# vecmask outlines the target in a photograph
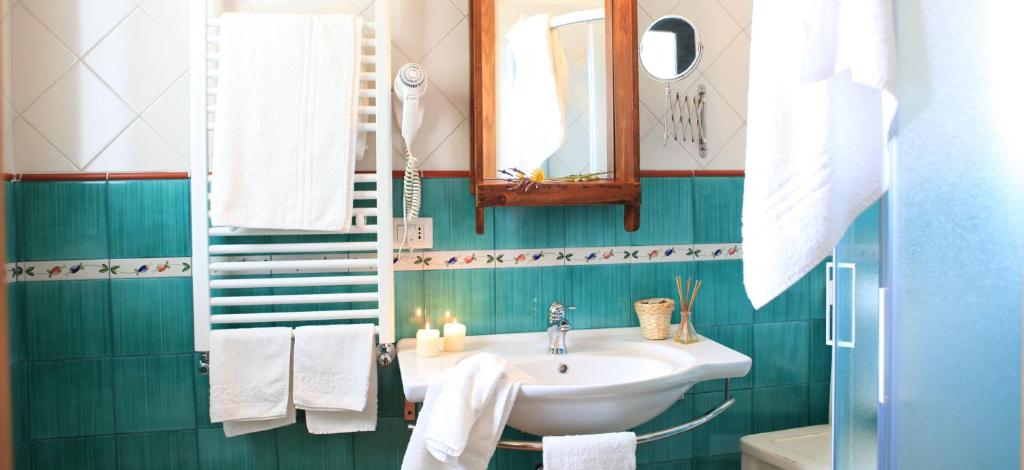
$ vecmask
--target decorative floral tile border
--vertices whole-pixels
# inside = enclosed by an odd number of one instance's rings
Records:
[[[191,259],[187,258],[162,258],[94,260],[27,261],[7,264],[5,277],[8,283],[20,281],[29,282],[67,280],[92,280],[118,278],[191,277]]]
[[[742,259],[742,246],[738,243],[720,244],[693,244],[638,246],[549,248],[539,249],[438,251],[405,251],[393,257],[394,271],[447,270],[501,268],[516,268],[678,262],[692,262]],[[22,281],[79,280],[172,277],[191,277],[191,258],[138,258],[136,259],[37,261],[6,263],[4,280],[8,283]],[[304,255],[265,255],[261,256],[233,256],[213,257],[211,261],[225,261],[302,259]],[[351,259],[373,257],[375,253],[325,254],[322,259]],[[268,271],[254,274],[285,274]]]

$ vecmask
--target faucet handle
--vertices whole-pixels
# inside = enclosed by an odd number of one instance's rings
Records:
[[[559,301],[555,301],[550,305],[548,313],[549,313],[549,322],[554,322],[559,321],[565,318],[566,309],[564,305]]]

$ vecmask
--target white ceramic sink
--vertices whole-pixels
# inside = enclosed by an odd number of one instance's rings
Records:
[[[466,338],[466,350],[459,353],[444,353],[434,358],[417,358],[414,339],[403,339],[398,344],[398,356],[406,400],[422,403],[429,383],[465,357],[480,352],[489,352],[501,356],[534,379],[534,383],[522,386],[510,416],[509,425],[522,431],[537,435],[591,434],[627,430],[649,421],[666,410],[696,383],[709,380],[745,376],[750,370],[751,358],[708,339],[689,345],[682,345],[669,340],[653,341],[643,340],[638,327],[594,330],[573,330],[567,335],[568,355],[547,355],[547,336],[545,332],[475,336]],[[563,374],[559,370],[563,364],[567,368]]]

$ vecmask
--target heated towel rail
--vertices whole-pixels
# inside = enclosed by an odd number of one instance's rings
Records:
[[[195,350],[202,352],[200,370],[207,370],[210,332],[215,324],[272,324],[316,321],[377,320],[379,364],[386,366],[393,362],[395,337],[392,253],[391,174],[390,22],[364,23],[364,35],[360,44],[363,54],[359,94],[359,131],[376,133],[376,172],[355,175],[355,222],[350,232],[311,232],[249,229],[209,226],[208,159],[216,105],[218,51],[220,20],[209,13],[208,0],[191,0],[191,204],[194,329]],[[391,0],[376,0],[374,16],[377,20],[391,18]]]

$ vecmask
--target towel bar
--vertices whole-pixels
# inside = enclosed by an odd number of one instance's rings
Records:
[[[725,397],[724,401],[700,417],[677,426],[658,431],[636,436],[638,445],[657,441],[677,435],[694,429],[711,421],[723,413],[735,403],[735,398],[729,398],[728,393],[728,379],[726,379],[725,393]],[[543,451],[543,446],[542,442],[530,441],[500,440],[497,445],[497,448],[512,450],[535,451]],[[411,424],[407,428],[411,430],[415,429],[415,425]]]
[[[395,345],[392,343],[384,343],[376,345],[377,364],[383,368],[387,368],[394,362],[396,355]],[[198,371],[201,375],[208,375],[210,370],[210,355],[209,351],[200,351]]]

